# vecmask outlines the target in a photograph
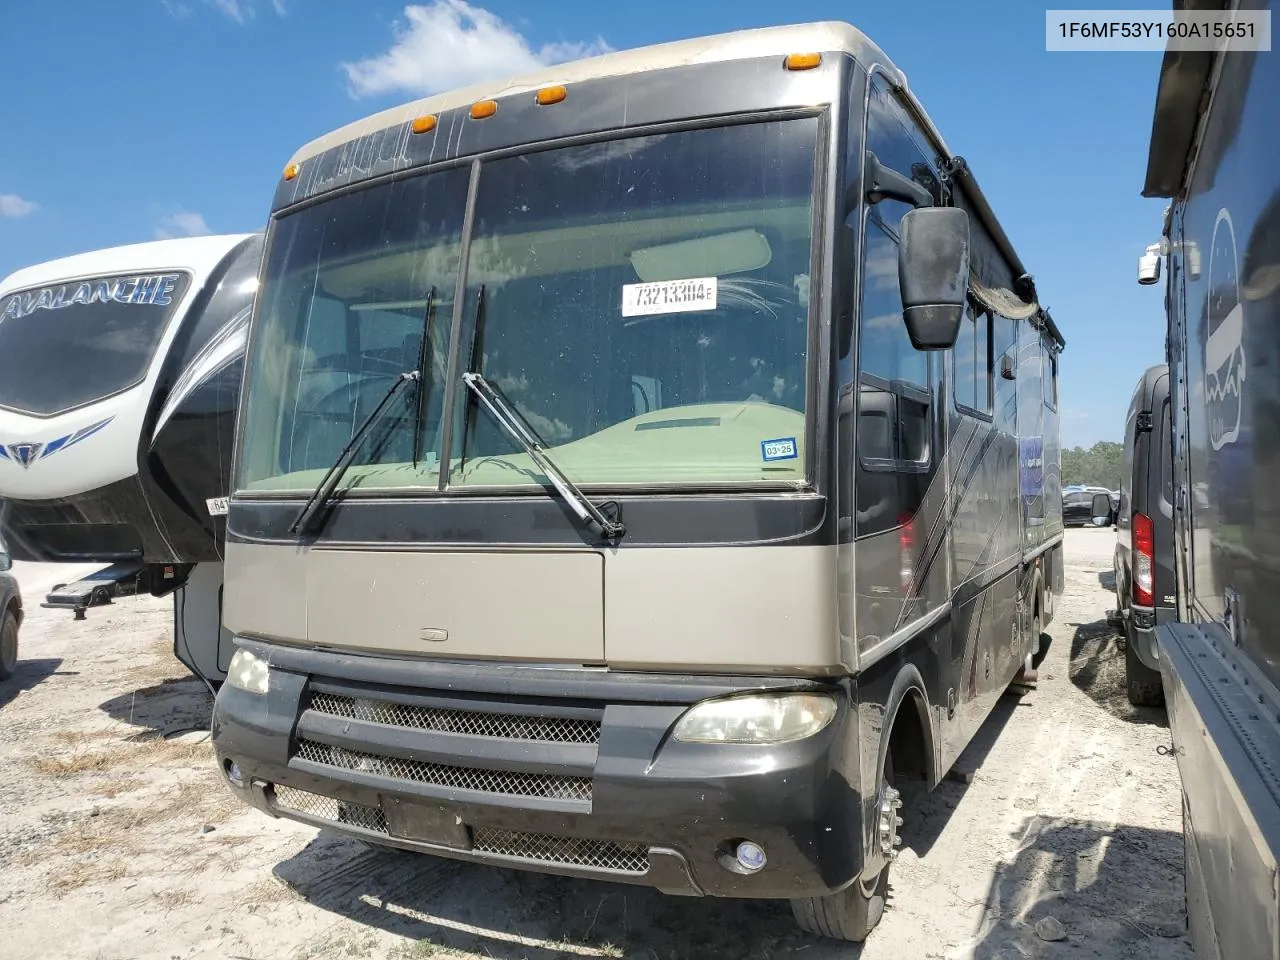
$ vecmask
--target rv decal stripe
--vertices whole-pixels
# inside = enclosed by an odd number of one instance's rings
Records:
[[[75,445],[102,430],[116,418],[109,417],[48,442],[26,441],[11,443],[0,449],[4,458],[16,461],[24,468],[29,468],[32,463],[46,458],[62,450]]]
[[[244,353],[247,344],[248,328],[252,306],[245,308],[211,338],[177,379],[158,418],[153,433],[153,441],[183,402],[199,387]]]
[[[947,541],[946,532],[952,525],[963,501],[970,489],[989,450],[994,444],[1000,433],[993,427],[983,430],[973,421],[964,421],[963,426],[972,429],[964,442],[964,448],[954,462],[956,471],[955,484],[939,510],[929,539],[912,572],[912,586],[921,586],[932,572],[934,564]],[[954,464],[949,453],[944,458],[925,496],[926,502],[940,481],[945,485],[945,479]],[[908,597],[899,613],[899,624],[912,607]],[[974,438],[982,434],[982,441],[970,457],[969,449]],[[933,530],[939,531],[935,541]],[[998,524],[993,532],[999,530]]]

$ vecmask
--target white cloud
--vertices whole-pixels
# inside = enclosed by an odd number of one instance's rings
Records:
[[[163,217],[155,231],[155,239],[168,239],[178,237],[184,237],[208,235],[212,232],[201,214],[194,212],[180,212]]]
[[[237,24],[244,25],[256,18],[258,0],[205,0],[206,3]],[[183,19],[191,13],[190,7],[178,0],[160,0],[176,19]],[[283,17],[287,15],[286,0],[270,0],[270,5],[278,16]]]
[[[13,218],[18,218],[26,216],[38,209],[39,205],[16,194],[0,194],[0,217]]]
[[[491,12],[461,0],[436,0],[428,5],[411,5],[404,7],[405,22],[396,24],[394,41],[386,53],[351,63],[341,62],[353,97],[364,97],[395,92],[424,95],[493,78],[535,70],[545,66],[610,51],[610,47],[600,38],[590,42],[561,42],[547,44],[535,49],[517,29]]]
[[[237,23],[243,24],[254,16],[255,12],[251,4],[247,2],[242,4],[239,0],[209,0],[219,11]]]

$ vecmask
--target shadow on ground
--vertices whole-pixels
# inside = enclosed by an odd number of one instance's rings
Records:
[[[63,661],[59,658],[22,659],[20,647],[18,663],[14,675],[7,680],[0,681],[0,709],[11,702],[22,693],[35,687],[48,678],[60,672],[58,669]]]
[[[856,957],[861,950],[853,945],[827,942],[800,934],[785,903],[671,897],[646,888],[512,871],[416,855],[364,850],[353,842],[322,832],[309,846],[275,868],[274,874],[313,905],[365,925],[416,941],[409,956],[459,951],[494,960],[563,960],[586,957],[623,957],[638,960],[704,960],[714,957],[762,960],[795,956],[813,960]]]
[[[1099,584],[1102,588],[1110,593],[1114,594],[1116,589],[1117,576],[1115,570],[1113,569],[1098,572],[1097,577]]]
[[[1072,638],[1070,666],[1070,678],[1073,684],[1111,714],[1127,722],[1168,727],[1168,720],[1165,708],[1135,707],[1128,700],[1126,689],[1125,658],[1122,640],[1105,620],[1070,625],[1076,628]]]
[[[936,842],[970,786],[962,780],[943,779],[933,791],[926,793],[922,784],[906,780],[898,784],[903,794],[903,824],[900,832],[904,845],[920,857],[926,856]],[[1018,694],[1010,692],[1000,698],[983,724],[952,767],[953,771],[962,776],[979,773],[988,756],[1017,710],[1024,702]]]
[[[213,699],[204,683],[195,676],[169,679],[116,696],[101,704],[100,708],[115,720],[139,728],[139,732],[124,739],[129,740],[151,740],[157,735],[165,737],[192,730],[209,730]]]
[[[1183,841],[1179,833],[1125,825],[1111,826],[1091,821],[1030,817],[1014,835],[1020,849],[1013,862],[999,866],[986,895],[986,908],[967,957],[979,960],[1065,955],[1080,947],[1079,954],[1091,954],[1090,944],[1105,943],[1116,946],[1115,956],[1158,957],[1162,960],[1191,960],[1193,952],[1185,931],[1185,911],[1182,897]]]

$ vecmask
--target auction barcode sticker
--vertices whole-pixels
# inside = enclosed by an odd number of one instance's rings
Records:
[[[708,277],[623,285],[622,291],[622,315],[626,317],[709,310],[715,309],[717,305],[717,277]]]
[[[229,507],[229,497],[210,498],[206,502],[209,514],[213,516],[227,515]]]

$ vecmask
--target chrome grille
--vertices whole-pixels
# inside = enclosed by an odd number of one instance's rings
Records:
[[[561,800],[590,801],[592,797],[592,783],[590,778],[553,774],[531,774],[460,767],[365,753],[304,739],[299,741],[296,756],[302,759],[339,768],[419,783],[497,794]]]
[[[438,708],[324,693],[313,693],[309,708],[322,714],[401,727],[494,738],[567,743],[597,744],[600,736],[600,721],[591,719],[529,716]]]
[[[500,829],[477,827],[474,831],[473,849],[478,852],[551,864],[560,864],[591,867],[620,873],[645,874],[649,868],[647,848],[642,844],[607,841],[518,832]]]
[[[311,817],[349,825],[375,832],[386,834],[388,829],[384,814],[380,808],[347,802],[286,786],[276,786],[274,792],[275,804],[278,808],[303,814]]]

